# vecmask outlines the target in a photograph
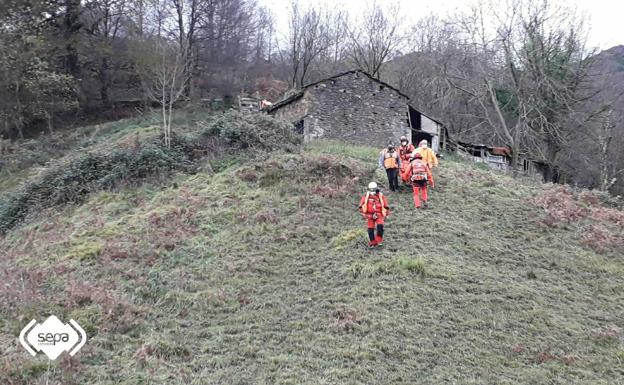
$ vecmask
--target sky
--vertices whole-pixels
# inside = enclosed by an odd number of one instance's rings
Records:
[[[590,46],[603,50],[619,45],[624,45],[624,0],[550,0],[554,3],[564,4],[575,7],[581,13],[587,16],[590,25],[589,30],[588,42]],[[421,17],[432,13],[442,16],[465,9],[473,1],[467,0],[375,0],[382,6],[388,6],[395,3],[399,4],[400,8],[408,23],[414,22]],[[278,27],[278,31],[283,33],[287,32],[289,6],[290,0],[258,0],[260,4],[266,6],[273,11]],[[344,9],[353,14],[360,12],[365,8],[367,0],[299,0],[302,5],[326,4],[332,9]]]

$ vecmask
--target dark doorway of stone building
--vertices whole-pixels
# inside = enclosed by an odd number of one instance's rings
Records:
[[[421,126],[422,117],[421,113],[416,110],[410,106],[408,106],[408,111],[409,117],[408,121],[411,128],[411,141],[414,146],[418,146],[419,142],[425,138],[428,142],[431,147],[433,137],[429,133],[422,131]]]
[[[418,147],[419,143],[424,139],[426,139],[430,148],[432,145],[432,141],[433,137],[432,135],[422,131],[419,131],[412,129],[412,144],[416,147]]]
[[[302,119],[294,124],[294,128],[296,133],[303,135],[304,133],[304,120]]]

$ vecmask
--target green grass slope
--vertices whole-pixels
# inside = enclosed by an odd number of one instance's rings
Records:
[[[438,185],[431,195],[429,210],[415,211],[409,192],[388,193],[392,213],[387,222],[385,247],[368,250],[364,222],[356,209],[360,194],[372,178],[386,183],[376,165],[376,149],[320,141],[295,154],[275,153],[213,172],[175,175],[165,186],[152,184],[92,194],[82,205],[50,210],[0,238],[1,281],[0,312],[0,384],[126,384],[624,384],[624,264],[618,232],[624,224],[616,210],[609,210],[590,198],[585,204],[559,189],[550,195],[544,186],[503,176],[453,159],[445,159],[436,172]],[[50,314],[78,321],[86,330],[90,340],[74,358],[63,357],[48,366],[46,357],[30,357],[17,342],[18,331],[34,318],[40,321]],[[587,233],[604,231],[610,235],[599,245],[588,242]]]
[[[160,128],[160,117],[157,111],[117,121],[57,131],[52,135],[45,135],[38,138],[22,141],[17,144],[11,144],[4,153],[0,152],[0,194],[13,190],[21,183],[36,175],[41,169],[50,163],[58,160],[69,154],[75,155],[91,151],[105,151],[117,147],[127,147],[134,146],[137,141],[143,141],[158,135]],[[190,130],[197,130],[197,123],[204,121],[208,118],[208,113],[196,108],[183,111],[173,115],[172,123],[176,128],[177,132],[186,132]]]

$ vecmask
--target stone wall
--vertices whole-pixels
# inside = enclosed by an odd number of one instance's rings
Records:
[[[277,109],[272,113],[295,123],[300,120],[304,119],[304,139],[308,141],[318,138],[331,138],[353,143],[364,144],[376,147],[385,147],[390,140],[397,144],[401,135],[409,135],[410,130],[407,121],[408,102],[407,98],[390,88],[373,80],[364,74],[353,72],[333,79],[329,79],[308,87],[301,98]]]
[[[280,118],[295,124],[306,117],[308,113],[310,103],[306,96],[304,96],[290,103],[279,108],[271,113],[273,115]]]

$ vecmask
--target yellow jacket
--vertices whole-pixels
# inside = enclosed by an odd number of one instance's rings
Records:
[[[438,160],[435,154],[431,148],[427,147],[419,147],[414,151],[414,155],[416,153],[420,153],[422,157],[424,163],[425,163],[431,168],[436,167],[438,164]]]

